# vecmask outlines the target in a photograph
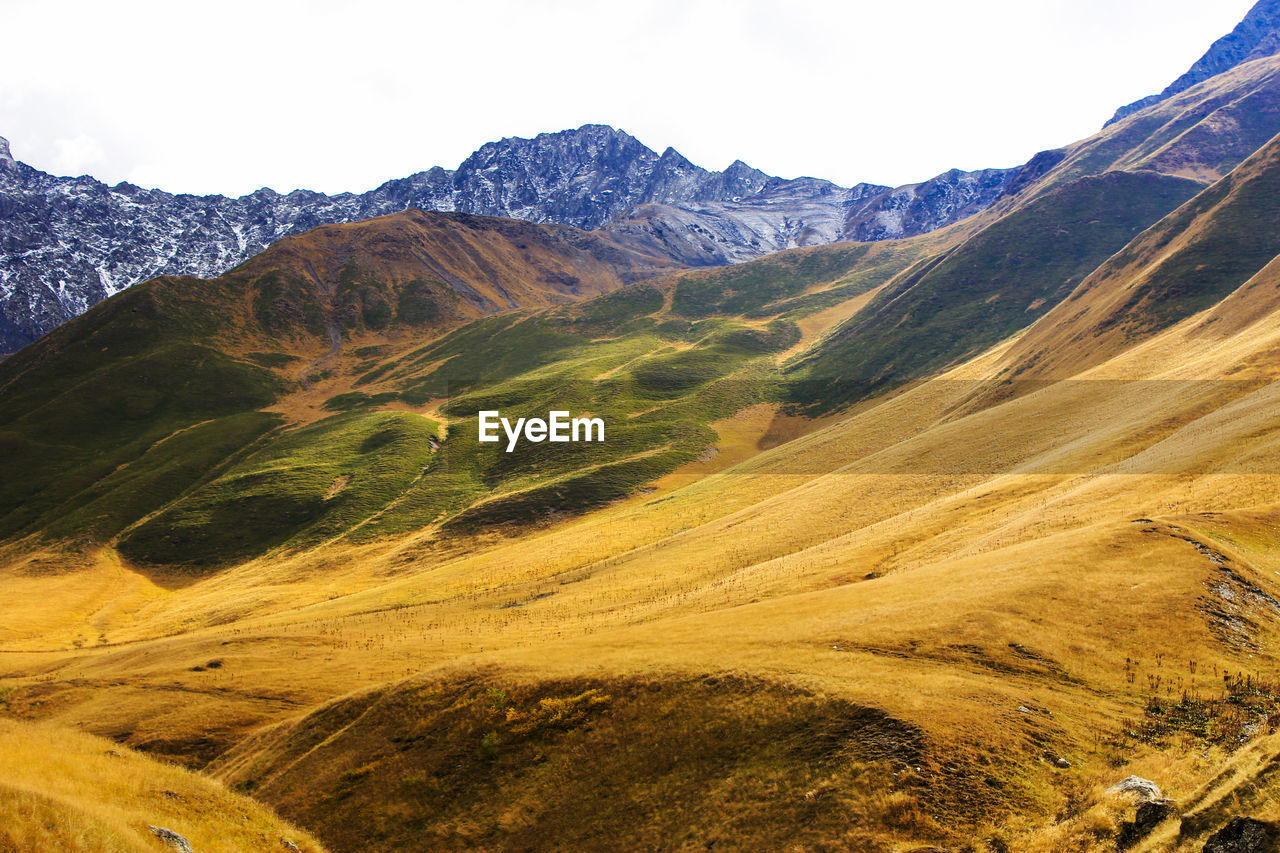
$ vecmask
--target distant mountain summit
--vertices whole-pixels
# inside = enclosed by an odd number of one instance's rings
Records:
[[[1120,108],[1108,122],[1108,126],[1134,113],[1186,91],[1195,85],[1244,63],[1280,53],[1280,0],[1260,0],[1231,33],[1217,40],[1203,56],[1185,73],[1159,94],[1146,97]]]
[[[651,202],[673,204],[694,201],[723,201],[756,194],[769,185],[786,183],[737,161],[723,172],[709,171],[695,165],[670,147],[661,156],[624,131],[604,125],[588,124],[574,130],[540,134],[531,139],[507,138],[486,144],[468,157],[455,171],[436,168],[387,183],[370,194],[379,205],[400,205],[440,211],[453,211],[567,225],[589,230],[599,228],[632,205]]]
[[[465,160],[452,177],[455,189],[449,201],[453,210],[568,225],[586,229],[600,228],[628,208],[639,203],[677,204],[694,201],[727,201],[756,194],[770,185],[786,183],[737,161],[723,172],[712,172],[695,165],[669,146],[660,156],[626,132],[603,125],[586,125],[576,130],[541,134],[532,139],[510,138],[484,145]]]

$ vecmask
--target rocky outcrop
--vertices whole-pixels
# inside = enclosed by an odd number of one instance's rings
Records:
[[[819,179],[805,178],[774,184],[753,197],[731,200],[639,205],[606,226],[606,230],[617,237],[697,267],[739,262],[784,249],[827,243],[842,239],[848,210],[884,196],[891,188],[863,183],[847,189]]]
[[[598,229],[630,207],[642,203],[671,204],[706,201],[726,201],[757,194],[767,186],[785,183],[737,161],[723,172],[710,172],[695,165],[670,147],[660,156],[629,135],[605,126],[587,126],[576,131],[541,135],[532,140],[508,139],[483,146],[461,165],[454,177],[455,193],[448,199],[448,209],[570,225],[586,229]]]
[[[1120,108],[1106,124],[1109,125],[1145,108],[1168,99],[1189,89],[1197,84],[1246,62],[1280,53],[1280,0],[1260,0],[1231,33],[1217,40],[1191,68],[1159,94],[1149,96]]]
[[[1173,802],[1168,800],[1159,800],[1142,803],[1138,806],[1134,820],[1122,824],[1117,841],[1118,848],[1123,851],[1134,846],[1153,832],[1160,824],[1177,816],[1178,812]]]

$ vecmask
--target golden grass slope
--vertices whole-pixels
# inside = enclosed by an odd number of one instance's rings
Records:
[[[306,833],[286,823],[251,799],[232,793],[206,777],[149,758],[100,738],[42,725],[0,720],[0,849],[9,853],[51,853],[55,851],[82,851],[86,853],[130,853],[171,849],[150,829],[153,825],[180,834],[200,853],[232,853],[291,849],[319,853],[325,849]]]

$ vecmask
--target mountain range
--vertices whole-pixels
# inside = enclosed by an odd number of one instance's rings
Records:
[[[244,197],[178,195],[123,183],[110,187],[90,177],[67,178],[50,175],[12,159],[8,143],[0,139],[0,220],[5,236],[0,252],[0,351],[13,351],[121,289],[156,275],[217,276],[281,238],[325,224],[351,222],[408,209],[454,211],[603,230],[689,265],[716,265],[752,258],[777,250],[844,239],[876,240],[921,234],[978,211],[995,199],[1014,171],[949,172],[923,184],[897,188],[868,185],[844,188],[816,179],[785,180],[765,175],[738,160],[720,173],[699,168],[670,148],[659,155],[626,133],[606,126],[588,125],[575,130],[486,144],[451,172],[438,167],[387,183],[367,193],[330,195],[299,189],[284,195],[265,188]]]
[[[284,237],[324,224],[356,221],[410,208],[473,213],[607,230],[692,267],[738,262],[788,248],[845,240],[870,241],[916,236],[946,226],[991,206],[1028,167],[946,172],[926,182],[894,188],[866,183],[848,189],[816,178],[773,178],[737,160],[720,173],[700,168],[669,147],[660,155],[624,132],[599,124],[525,139],[511,138],[483,145],[454,171],[438,167],[387,182],[370,192],[329,195],[302,189],[283,195],[267,188],[238,198],[176,194],[122,183],[110,187],[88,176],[54,177],[13,159],[8,141],[0,138],[0,219],[6,236],[0,251],[0,352],[13,351],[121,289],[157,275],[216,276]],[[1221,39],[1185,74],[1159,94],[1120,108],[1108,125],[1239,65],[1280,52],[1280,0],[1259,2],[1234,31]]]

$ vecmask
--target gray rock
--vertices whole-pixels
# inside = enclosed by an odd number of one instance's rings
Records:
[[[1155,801],[1163,799],[1161,790],[1154,782],[1134,775],[1130,775],[1105,791],[1109,795],[1128,795],[1140,801]]]
[[[1066,769],[1072,766],[1070,761],[1063,757],[1059,757],[1053,760],[1054,766],[1062,769]]]
[[[185,837],[171,830],[161,827],[148,825],[148,829],[156,836],[167,844],[181,853],[193,853],[192,847]]]
[[[1276,849],[1276,834],[1272,825],[1247,817],[1235,817],[1225,826],[1210,837],[1203,848],[1206,853],[1273,853]]]

